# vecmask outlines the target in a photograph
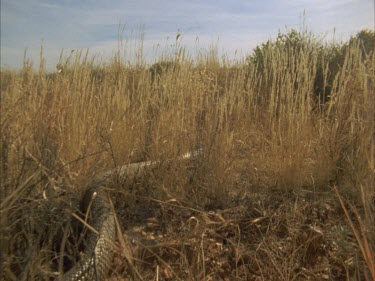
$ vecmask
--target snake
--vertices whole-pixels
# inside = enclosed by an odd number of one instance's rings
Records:
[[[120,180],[130,179],[143,174],[145,170],[161,164],[161,161],[146,161],[125,165],[106,172],[100,175],[90,182],[86,187],[82,201],[83,208],[86,214],[88,224],[90,228],[86,237],[84,253],[82,258],[68,271],[60,276],[59,281],[87,281],[91,280],[100,281],[106,278],[110,269],[115,250],[116,226],[115,214],[110,201],[106,188],[110,183],[112,178],[117,175]],[[192,159],[202,153],[201,148],[191,153],[187,153],[177,158],[178,161]]]

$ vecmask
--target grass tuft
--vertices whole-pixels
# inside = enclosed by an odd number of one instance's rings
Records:
[[[118,53],[112,60],[105,63],[90,58],[89,53],[73,52],[67,56],[62,55],[56,72],[47,72],[43,63],[36,69],[26,58],[22,70],[1,70],[1,203],[1,272],[3,280],[49,280],[57,277],[59,272],[68,270],[79,258],[84,247],[80,233],[82,226],[71,216],[81,217],[78,202],[86,184],[97,174],[129,163],[158,160],[160,164],[140,177],[123,181],[114,177],[111,193],[116,214],[120,245],[110,273],[113,280],[123,280],[130,275],[135,280],[350,280],[375,279],[374,256],[375,231],[374,227],[375,99],[375,51],[363,50],[365,45],[353,40],[344,46],[322,46],[308,35],[293,45],[283,36],[257,50],[252,60],[231,61],[227,58],[219,59],[215,48],[192,59],[181,46],[176,58],[164,58],[152,66],[144,64],[141,56],[136,64],[131,64]],[[201,148],[203,155],[188,165],[173,160],[186,153]]]

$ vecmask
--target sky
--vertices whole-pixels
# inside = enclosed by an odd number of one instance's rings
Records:
[[[346,40],[363,28],[374,29],[375,0],[203,0],[199,1],[191,0],[66,0],[1,0],[1,68],[21,68],[25,51],[28,58],[39,64],[41,45],[47,68],[53,69],[56,64],[63,49],[66,55],[72,50],[90,49],[89,54],[95,54],[105,60],[113,56],[119,45],[119,32],[125,45],[121,47],[125,58],[130,60],[134,55],[133,51],[143,44],[143,54],[147,63],[152,63],[166,49],[173,49],[176,44],[176,35],[180,34],[177,43],[194,56],[200,50],[208,50],[212,45],[217,46],[220,54],[224,54],[231,58],[251,53],[252,49],[263,42],[276,37],[279,31],[284,32],[292,28],[300,30],[304,27],[316,35],[331,40]]]

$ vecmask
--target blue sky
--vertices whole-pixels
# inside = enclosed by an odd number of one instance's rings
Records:
[[[306,27],[317,35],[327,34],[327,38],[332,39],[334,29],[337,40],[345,40],[363,28],[374,29],[374,0],[291,0],[287,1],[279,0],[204,0],[200,1],[190,0],[122,0],[103,1],[97,0],[1,0],[1,66],[17,68],[22,65],[23,55],[26,47],[28,56],[38,65],[40,48],[43,39],[44,55],[47,62],[47,67],[52,68],[57,63],[61,50],[90,48],[90,53],[96,53],[105,59],[112,56],[118,45],[118,32],[120,23],[125,26],[123,34],[124,39],[137,38],[140,30],[144,33],[143,45],[145,58],[151,63],[164,47],[175,43],[176,34],[181,33],[179,43],[185,46],[190,53],[194,54],[198,48],[206,49],[212,44],[217,44],[220,52],[232,57],[236,54],[244,55],[251,52],[254,47],[270,38],[275,38],[279,30],[284,31],[288,28],[301,29],[304,10]],[[139,44],[139,40],[129,40],[126,50],[133,50]],[[159,43],[160,49],[155,48]],[[128,57],[132,56],[130,51]]]

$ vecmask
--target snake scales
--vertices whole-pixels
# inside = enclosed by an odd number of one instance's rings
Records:
[[[114,242],[116,234],[116,230],[115,215],[112,210],[108,196],[105,190],[111,179],[116,175],[121,179],[133,178],[142,174],[146,169],[151,168],[159,164],[159,161],[149,161],[126,165],[110,171],[103,174],[89,184],[85,192],[83,199],[83,205],[88,217],[87,223],[96,231],[89,231],[86,240],[85,254],[81,260],[74,265],[74,267],[60,277],[59,280],[64,281],[82,281],[95,280],[99,281],[104,279],[107,275],[112,262],[114,251]],[[194,158],[201,153],[201,149],[181,156],[176,160],[186,160]]]

